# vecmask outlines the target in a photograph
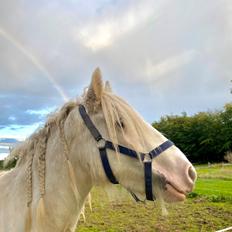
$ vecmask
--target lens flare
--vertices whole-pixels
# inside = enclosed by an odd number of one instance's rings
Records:
[[[0,27],[0,36],[4,37],[6,40],[10,42],[23,54],[40,70],[49,81],[52,85],[57,91],[64,101],[68,101],[68,98],[61,87],[54,78],[48,71],[40,61],[19,42],[8,33]]]

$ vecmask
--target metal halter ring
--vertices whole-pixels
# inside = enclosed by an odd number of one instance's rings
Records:
[[[104,149],[106,146],[106,140],[103,138],[101,138],[101,139],[97,141],[97,145],[98,149]]]

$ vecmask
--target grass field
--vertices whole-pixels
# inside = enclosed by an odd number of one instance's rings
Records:
[[[223,201],[231,202],[232,204],[232,165],[225,165],[217,164],[219,165],[214,165],[210,167],[206,166],[198,166],[196,167],[198,175],[198,178],[194,192],[195,193],[215,200],[218,198],[219,201]]]
[[[205,165],[196,166],[199,177],[194,191],[184,203],[178,204],[167,205],[168,215],[162,217],[161,208],[157,203],[138,204],[133,201],[121,188],[117,188],[109,194],[112,196],[109,198],[105,191],[97,188],[93,189],[92,193],[93,203],[93,212],[89,211],[88,206],[86,212],[86,223],[81,220],[77,229],[80,232],[98,232],[102,231],[115,232],[121,232],[125,231],[132,232],[151,232],[155,231],[160,232],[165,232],[174,231],[178,232],[183,231],[192,232],[203,231],[207,232],[219,230],[227,227],[232,226],[232,165],[222,165],[220,164],[209,167]]]

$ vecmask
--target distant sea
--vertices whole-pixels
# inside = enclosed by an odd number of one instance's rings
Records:
[[[12,138],[0,138],[0,160],[2,160],[6,157],[7,157],[10,152],[10,148],[12,148],[16,146],[16,145],[20,143],[21,142],[16,139]]]
[[[0,141],[0,160],[2,160],[9,155],[10,151],[10,148],[14,148],[18,143],[19,142],[15,143],[1,143]]]
[[[9,145],[5,145],[4,143],[4,145],[0,144],[0,160],[2,160],[9,154],[9,150],[10,144]]]

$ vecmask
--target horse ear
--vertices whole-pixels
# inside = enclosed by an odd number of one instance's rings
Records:
[[[101,98],[104,86],[101,75],[101,72],[99,68],[96,68],[92,75],[92,80],[87,92],[86,98],[86,102],[87,106],[92,108],[96,108],[95,106],[99,105],[101,101]]]
[[[105,84],[105,90],[108,92],[112,92],[112,89],[110,84],[109,81],[106,81]]]

